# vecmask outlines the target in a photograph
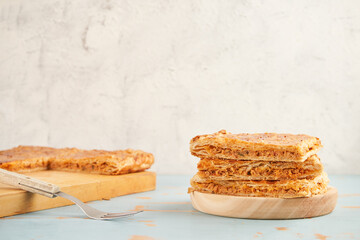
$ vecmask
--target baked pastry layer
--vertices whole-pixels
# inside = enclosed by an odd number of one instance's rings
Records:
[[[249,134],[245,133],[239,134],[233,134],[229,133],[224,130],[218,132],[213,134],[196,136],[190,142],[190,150],[193,155],[202,158],[228,159],[237,160],[255,160],[278,161],[304,161],[309,157],[317,153],[322,146],[320,141],[318,138],[305,135],[266,133]]]
[[[198,175],[203,178],[207,178],[213,180],[279,180],[312,178],[321,174],[323,167],[317,155],[313,155],[303,162],[291,162],[269,161],[233,160],[211,159],[201,159],[196,167],[199,169]]]
[[[189,192],[196,191],[207,193],[249,197],[265,197],[286,198],[309,197],[319,194],[325,193],[327,189],[328,179],[326,173],[323,172],[322,174],[311,179],[291,180],[263,181],[246,181],[236,180],[222,181],[212,180],[200,177],[197,173],[191,180],[191,184],[192,188],[189,188]]]
[[[21,172],[25,172],[50,169],[55,170],[78,171],[111,175],[115,175],[143,171],[151,167],[154,161],[153,155],[139,150],[131,150],[131,149],[115,151],[93,150],[82,150],[74,148],[67,148],[59,149],[46,147],[26,146],[20,146],[18,147],[7,150],[0,151],[0,168],[12,171]]]

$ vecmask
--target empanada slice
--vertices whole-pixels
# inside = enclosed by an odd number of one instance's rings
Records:
[[[117,175],[142,171],[150,168],[154,161],[154,157],[151,153],[147,153],[140,150],[133,150],[131,149],[114,151],[96,150],[85,150],[73,149],[73,151],[63,151],[60,155],[49,162],[49,168],[53,170],[70,171],[80,172],[81,171],[92,173],[111,175]]]
[[[0,151],[0,168],[17,172],[27,172],[50,169],[51,170],[74,171],[82,171],[99,174],[114,175],[143,171],[151,167],[154,161],[154,156],[150,153],[139,150],[132,150],[132,149],[113,151],[97,150],[82,150],[75,148],[65,148],[59,149],[47,147],[27,146],[18,146],[18,147],[7,150]]]
[[[191,187],[188,192],[197,191],[205,193],[219,194],[248,197],[262,197],[285,198],[312,197],[311,196],[325,193],[327,190],[328,178],[325,172],[322,172],[322,174],[311,179],[291,180],[258,181],[253,181],[231,180],[225,181],[219,180],[212,180],[200,177],[197,173],[191,180]]]
[[[282,180],[312,178],[321,174],[323,167],[318,156],[317,155],[313,155],[303,162],[292,162],[268,161],[236,160],[208,159],[201,159],[198,164],[197,167],[199,171],[197,174],[203,178],[207,178],[213,180]]]
[[[304,161],[312,155],[316,154],[322,146],[320,140],[317,138],[302,134],[297,135],[289,134],[263,133],[247,134],[249,133],[233,134],[229,133],[223,130],[213,134],[196,136],[190,141],[190,150],[193,155],[202,158],[226,159],[239,160],[253,160],[276,161]]]

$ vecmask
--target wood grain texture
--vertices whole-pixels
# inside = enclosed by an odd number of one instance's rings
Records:
[[[24,174],[59,186],[62,191],[76,197],[85,202],[110,198],[128,194],[154,190],[156,185],[156,174],[153,172],[142,172],[115,176],[99,175],[95,174],[79,173],[56,171],[41,171]],[[74,204],[66,199],[59,197],[52,199],[36,194],[35,194],[0,183],[0,217],[13,215],[68,205]]]
[[[326,194],[314,196],[315,197],[305,198],[282,199],[276,198],[248,197],[242,197],[223,195],[203,193],[195,191],[190,194],[193,207],[199,211],[210,214],[228,217],[258,219],[285,219],[306,218],[319,216],[327,214],[333,211],[336,205],[338,194],[336,188],[330,187],[329,188]]]
[[[36,178],[32,178],[28,176],[14,172],[5,170],[4,169],[0,169],[0,183],[5,183],[3,184],[14,186],[14,187],[23,189],[23,190],[38,194],[43,195],[50,198],[53,198],[55,193],[59,192],[60,191],[59,187],[53,184],[46,182],[40,181],[40,180]]]

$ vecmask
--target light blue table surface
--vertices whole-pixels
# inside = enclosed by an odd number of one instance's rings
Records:
[[[91,202],[90,205],[105,211],[124,211],[145,208],[144,212],[134,216],[115,220],[99,221],[86,218],[77,206],[70,206],[24,214],[11,217],[0,218],[0,240],[21,239],[28,240],[57,239],[102,239],[106,240],[125,239],[142,240],[161,239],[303,239],[360,239],[360,176],[330,176],[332,186],[338,187],[339,195],[338,204],[333,213],[325,216],[307,219],[289,220],[254,220],[227,218],[209,215],[195,211],[190,203],[190,199],[187,193],[190,176],[180,176],[160,175],[157,179],[157,189],[154,191],[118,197],[110,200]],[[284,228],[287,230],[280,230],[276,228]]]

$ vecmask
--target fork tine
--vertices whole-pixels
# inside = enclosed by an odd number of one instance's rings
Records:
[[[131,212],[115,213],[108,213],[101,217],[104,218],[104,217],[107,218],[109,217],[110,218],[122,217],[134,215],[143,211],[138,211],[136,212]]]
[[[100,219],[108,220],[111,219],[121,218],[133,216],[131,215],[126,215],[120,214],[122,215],[118,215],[108,216],[106,215],[101,217]]]
[[[101,211],[90,206],[86,204],[80,200],[72,196],[60,191],[55,195],[62,197],[63,197],[73,202],[90,218],[99,220],[103,220],[117,218],[129,216],[142,212],[142,211],[127,212],[121,213],[109,213]]]

